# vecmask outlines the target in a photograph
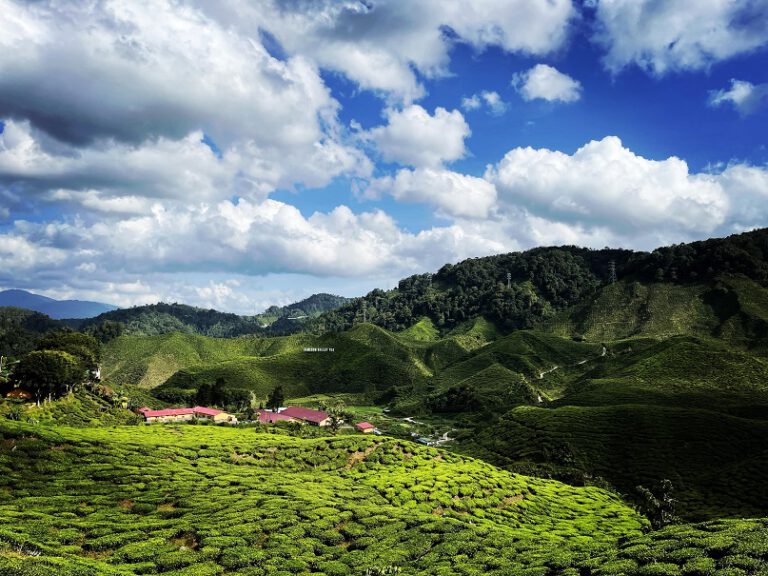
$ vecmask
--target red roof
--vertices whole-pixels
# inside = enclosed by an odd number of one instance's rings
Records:
[[[192,409],[195,414],[200,414],[210,416],[215,416],[224,412],[222,410],[214,409],[206,407],[197,406]]]
[[[358,430],[364,430],[373,429],[376,427],[370,423],[366,422],[361,422],[355,425]]]
[[[146,418],[191,415],[197,415],[214,416],[222,413],[221,410],[197,406],[193,408],[173,408],[157,410],[151,410],[143,407],[139,412],[143,414]]]
[[[293,418],[299,419],[318,424],[329,417],[327,413],[321,411],[300,407],[291,406],[282,411],[281,414]]]
[[[143,415],[147,418],[155,417],[159,417],[176,416],[192,414],[194,413],[192,408],[172,408],[168,409],[154,410],[149,410],[143,411]]]
[[[273,424],[282,421],[292,421],[295,419],[280,413],[268,411],[261,411],[258,416],[258,422],[265,424]]]
[[[144,414],[147,412],[151,411],[152,410],[148,407],[143,407],[138,410],[139,413]]]

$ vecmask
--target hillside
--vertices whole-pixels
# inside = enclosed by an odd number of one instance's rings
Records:
[[[609,493],[595,488],[573,488],[559,483],[508,474],[483,463],[394,440],[346,437],[305,440],[284,436],[205,427],[88,429],[34,429],[24,425],[2,424],[0,520],[0,567],[54,565],[58,574],[135,574],[151,572],[186,574],[250,573],[247,567],[256,566],[272,574],[282,569],[303,573],[358,574],[370,567],[400,566],[406,573],[438,574],[445,571],[486,570],[502,573],[511,568],[542,568],[557,558],[573,562],[624,537],[639,536],[644,521]],[[19,514],[36,516],[36,523],[18,522]]]
[[[642,536],[643,520],[610,493],[595,487],[583,488],[507,473],[481,462],[401,441],[353,436],[311,439],[209,427],[38,428],[9,422],[0,423],[0,566],[3,575],[30,576],[54,572],[60,576],[131,576],[153,572],[170,576],[290,573],[348,575],[398,570],[403,574],[524,574],[593,576],[667,574],[761,574],[766,568],[768,524],[760,520],[726,521],[672,527]]]
[[[269,338],[245,337],[234,339],[218,339],[178,333],[150,337],[122,336],[108,343],[105,348],[103,378],[114,384],[133,384],[152,389],[158,386],[192,388],[224,378],[228,386],[252,390],[263,399],[274,386],[281,383],[289,396],[300,396],[327,391],[380,393],[419,377],[423,370],[417,358],[398,340],[376,327],[363,325],[346,333],[320,336],[302,335]]]
[[[10,290],[0,291],[0,307],[15,307],[35,311],[46,315],[53,319],[82,318],[89,318],[116,309],[115,306],[98,302],[74,300],[57,300],[22,290],[12,289]]]
[[[527,251],[472,259],[444,266],[434,274],[422,274],[403,279],[393,291],[376,290],[336,311],[324,314],[308,325],[314,331],[347,329],[364,317],[369,321],[395,332],[409,328],[426,317],[443,333],[468,320],[483,316],[504,330],[530,328],[573,306],[581,306],[583,318],[561,319],[561,330],[592,333],[596,337],[622,337],[643,323],[644,301],[648,298],[663,309],[666,300],[681,301],[687,292],[704,299],[703,306],[716,307],[715,315],[728,314],[727,299],[723,300],[717,294],[722,278],[735,279],[746,278],[759,287],[768,287],[768,228],[747,233],[657,249],[651,253],[612,249],[595,250],[570,246],[536,248]],[[603,296],[602,302],[612,311],[612,321],[618,326],[627,318],[629,327],[611,328],[601,318],[599,305],[590,317],[589,304],[601,288],[613,282],[611,270],[624,285]],[[679,328],[687,323],[685,310],[677,308],[675,317],[651,329],[659,330]],[[610,304],[628,300],[635,305],[618,317],[618,308]],[[648,286],[652,284],[663,284],[660,295]]]
[[[111,311],[75,324],[76,329],[97,334],[105,324],[116,323],[120,325],[119,333],[142,336],[152,336],[178,332],[215,337],[234,337],[251,334],[286,334],[300,331],[308,320],[340,306],[350,300],[329,294],[316,294],[302,301],[282,307],[272,306],[263,313],[252,316],[244,316],[175,303],[160,303]]]

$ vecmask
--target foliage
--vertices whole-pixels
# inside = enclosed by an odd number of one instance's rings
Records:
[[[22,358],[14,370],[13,379],[18,385],[27,389],[34,394],[38,402],[44,398],[59,397],[70,391],[83,380],[83,373],[80,361],[69,353],[57,350],[43,350],[31,352]]]
[[[654,492],[643,486],[638,486],[637,490],[639,497],[638,510],[646,516],[654,529],[660,529],[674,522],[675,520],[675,501],[672,495],[673,489],[672,482],[667,479],[663,479]]]
[[[99,343],[94,337],[83,333],[68,331],[55,331],[44,335],[38,342],[36,346],[37,350],[57,350],[66,352],[77,358],[83,371],[96,369],[101,359],[101,352]]]
[[[51,319],[47,316],[36,312],[10,307],[0,307],[0,353],[5,356],[17,359],[34,349],[40,337],[47,332],[61,329],[65,326],[60,322]]]
[[[270,393],[267,399],[266,406],[269,410],[275,411],[283,405],[285,398],[283,387],[281,385],[277,385]]]
[[[353,435],[304,439],[246,429],[187,426],[152,426],[101,428],[35,427],[25,423],[0,422],[0,573],[30,575],[54,568],[56,574],[184,574],[319,573],[330,574],[394,573],[411,574],[545,574],[552,565],[576,565],[600,553],[609,555],[621,538],[640,537],[645,521],[610,493],[596,488],[575,488],[555,482],[509,474],[484,463],[402,441]]]

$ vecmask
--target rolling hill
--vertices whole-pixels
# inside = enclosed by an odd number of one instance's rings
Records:
[[[760,520],[722,521],[674,526],[643,535],[647,522],[605,489],[580,487],[508,473],[480,461],[394,439],[347,436],[306,439],[279,434],[200,426],[91,428],[48,428],[0,421],[0,572],[15,576],[134,576],[140,574],[191,576],[278,574],[321,574],[338,576],[372,574],[440,575],[444,574],[626,576],[701,574],[762,574],[766,568],[768,524]]]
[[[236,314],[220,312],[212,309],[204,309],[177,303],[160,303],[115,310],[75,324],[76,329],[89,332],[95,332],[106,323],[119,323],[121,327],[120,332],[131,335],[152,336],[178,332],[216,337],[234,337],[251,334],[287,334],[299,332],[307,321],[347,303],[350,299],[328,294],[316,294],[299,302],[282,307],[272,306],[262,313],[251,316],[241,316]]]

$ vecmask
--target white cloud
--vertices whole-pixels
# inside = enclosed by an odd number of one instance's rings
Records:
[[[720,106],[730,103],[743,116],[747,116],[755,112],[768,102],[768,83],[755,85],[747,81],[732,79],[730,88],[710,92],[709,103],[713,106]]]
[[[761,0],[746,1],[726,0],[672,0],[660,2],[655,0],[594,0],[598,30],[595,39],[608,50],[604,60],[606,68],[616,73],[629,64],[635,64],[656,75],[662,75],[671,71],[703,69],[715,63],[737,55],[755,50],[768,44],[768,4]]]
[[[602,140],[589,142],[571,155],[548,149],[514,148],[498,164],[489,168],[485,177],[496,185],[502,206],[521,206],[537,217],[578,227],[586,231],[603,230],[624,245],[637,245],[643,237],[679,241],[721,232],[731,232],[736,225],[742,228],[764,224],[768,216],[768,170],[739,164],[730,165],[719,174],[691,173],[685,161],[675,157],[659,160],[648,160],[624,147],[618,137],[610,136]]]
[[[416,72],[425,77],[437,77],[447,74],[452,39],[443,31],[447,26],[461,40],[480,50],[488,46],[497,46],[508,52],[539,55],[547,54],[561,47],[567,38],[570,23],[577,13],[570,0],[428,0],[373,0],[362,2],[351,0],[264,0],[248,3],[237,0],[200,3],[219,20],[238,29],[254,30],[259,28],[270,31],[290,55],[300,55],[321,67],[341,72],[364,89],[385,92],[399,102],[409,103],[425,94]]]
[[[488,110],[492,115],[499,116],[503,115],[507,110],[508,106],[497,92],[493,91],[483,91],[468,97],[464,97],[461,102],[461,107],[466,111],[471,111],[479,109],[484,105],[487,106]]]
[[[536,99],[542,99],[548,101],[573,102],[580,100],[582,87],[578,81],[550,66],[545,64],[538,64],[527,71],[514,75],[512,83],[524,100],[529,101]]]
[[[449,111],[438,106],[433,115],[419,105],[411,105],[401,110],[387,110],[387,124],[370,130],[365,137],[373,141],[385,160],[406,165],[435,167],[462,158],[465,153],[464,139],[472,133],[460,110]]]
[[[330,93],[312,62],[298,55],[282,61],[270,56],[254,33],[238,33],[197,8],[167,0],[153,0],[141,5],[121,0],[92,3],[64,3],[45,1],[24,4],[0,0],[0,111],[0,118],[10,119],[8,131],[14,132],[14,122],[26,125],[27,141],[8,142],[19,134],[4,135],[3,166],[6,181],[14,175],[24,178],[104,179],[115,178],[121,187],[135,186],[151,195],[192,194],[199,198],[213,186],[221,198],[250,193],[262,194],[299,183],[309,187],[323,186],[339,174],[359,174],[371,170],[365,154],[349,145],[336,119],[339,104]],[[200,140],[205,132],[223,152],[221,163]]]
[[[625,148],[617,137],[607,137],[602,140],[590,142],[571,155],[545,149],[517,148],[508,152],[502,160],[488,171],[486,177],[495,184],[503,202],[526,205],[533,213],[552,219],[581,224],[588,227],[602,227],[630,236],[651,229],[667,229],[708,234],[727,222],[732,203],[721,177],[707,174],[692,174],[683,160],[673,157],[660,161],[646,159]]]
[[[393,177],[387,177],[375,180],[371,186],[376,193],[386,192],[399,201],[427,203],[436,207],[441,215],[460,218],[486,218],[496,203],[496,191],[494,186],[486,180],[442,169],[419,168],[415,170],[402,169]]]

